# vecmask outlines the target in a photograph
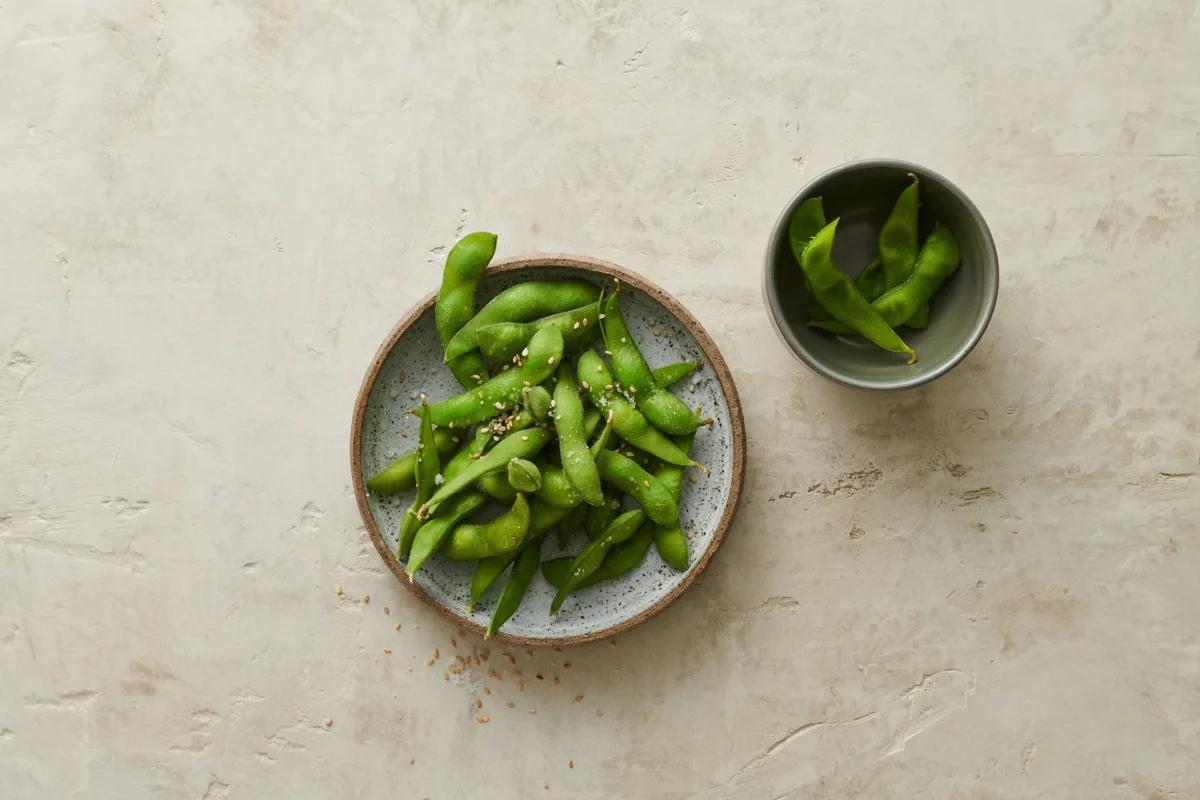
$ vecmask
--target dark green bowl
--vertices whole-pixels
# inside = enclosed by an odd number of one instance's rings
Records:
[[[764,297],[770,319],[784,342],[802,362],[829,379],[853,387],[882,390],[911,388],[935,379],[957,365],[980,340],[992,316],[998,293],[998,258],[993,240],[984,218],[968,197],[947,179],[919,165],[895,160],[866,160],[841,165],[817,177],[795,195],[779,217],[771,233],[764,264]],[[920,225],[924,237],[936,221],[947,225],[959,239],[962,263],[932,299],[929,328],[919,331],[902,328],[897,332],[918,352],[918,362],[907,366],[904,356],[882,350],[861,337],[836,335],[807,326],[808,310],[814,303],[790,247],[787,224],[803,200],[822,195],[827,218],[840,217],[833,259],[851,278],[857,275],[875,254],[877,235],[894,202],[908,182],[909,171],[921,177]]]

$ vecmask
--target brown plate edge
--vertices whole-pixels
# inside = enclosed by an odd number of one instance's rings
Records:
[[[572,646],[600,640],[625,632],[658,614],[678,598],[706,568],[724,540],[740,502],[745,469],[745,429],[740,400],[729,368],[715,343],[697,319],[669,293],[648,280],[613,263],[591,257],[551,253],[511,257],[494,262],[484,274],[489,275],[529,268],[564,267],[580,269],[607,277],[615,277],[650,295],[680,320],[698,342],[721,387],[729,409],[733,444],[732,474],[728,500],[709,545],[674,588],[648,608],[629,618],[603,629],[584,634],[558,637],[528,637],[499,631],[490,638],[499,642],[527,646]],[[404,567],[384,541],[369,507],[361,463],[362,424],[368,399],[383,362],[405,332],[437,300],[435,291],[424,296],[396,324],[376,352],[361,383],[353,412],[351,442],[351,464],[352,480],[360,515],[372,541],[391,572],[421,600],[450,621],[481,636],[486,632],[483,626],[438,602],[411,579]]]

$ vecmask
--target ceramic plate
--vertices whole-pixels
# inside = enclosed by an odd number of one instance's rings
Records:
[[[520,608],[494,638],[521,644],[562,645],[595,640],[626,630],[662,610],[685,590],[711,559],[728,529],[740,496],[744,469],[745,436],[740,405],[729,371],[717,348],[700,324],[669,294],[640,277],[610,263],[581,257],[552,255],[511,259],[493,264],[480,282],[477,299],[480,306],[506,287],[528,280],[584,278],[603,286],[618,277],[622,285],[622,309],[629,328],[652,367],[700,356],[704,366],[674,390],[691,406],[699,406],[715,423],[699,430],[692,455],[710,471],[695,482],[685,480],[680,506],[682,523],[689,536],[690,569],[681,573],[667,567],[652,546],[639,568],[622,577],[574,593],[554,618],[547,613],[555,590],[539,574],[534,580]],[[354,491],[367,529],[387,567],[423,600],[457,623],[482,634],[506,577],[502,575],[474,611],[468,610],[469,586],[474,563],[432,557],[412,581],[395,555],[397,533],[403,512],[412,502],[412,492],[387,497],[369,494],[363,481],[415,446],[420,420],[407,411],[417,405],[422,392],[433,402],[462,391],[442,361],[443,352],[435,329],[432,292],[403,317],[377,352],[360,389],[354,413],[351,452]],[[578,552],[586,540],[582,533],[560,552],[551,534],[544,541],[543,560]]]

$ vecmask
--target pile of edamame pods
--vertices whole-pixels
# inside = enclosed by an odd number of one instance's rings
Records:
[[[639,565],[653,542],[664,561],[676,570],[686,569],[690,556],[678,509],[685,470],[699,466],[690,456],[693,436],[706,421],[667,388],[692,374],[700,361],[687,361],[651,369],[628,330],[621,313],[619,284],[607,291],[586,280],[527,281],[507,288],[476,312],[475,288],[495,252],[497,236],[479,231],[464,236],[448,254],[434,313],[447,365],[464,389],[461,394],[431,403],[421,397],[419,446],[370,478],[366,487],[376,494],[393,494],[415,488],[415,499],[402,517],[397,552],[413,576],[431,556],[477,561],[470,588],[471,607],[511,567],[486,632],[490,637],[517,611],[538,568],[557,591],[549,611],[554,615],[571,592],[627,573]],[[582,527],[590,541],[578,554],[541,563],[543,539],[554,529],[561,550]],[[501,503],[502,513],[487,520],[479,515],[492,503]]]
[[[894,329],[901,326],[921,330],[929,324],[929,301],[958,266],[960,258],[958,240],[946,226],[937,223],[922,245],[918,229],[919,178],[910,173],[911,182],[902,192],[881,229],[878,240],[878,254],[853,281],[831,259],[838,219],[826,223],[822,197],[807,198],[793,215],[789,225],[790,244],[818,306],[811,310],[809,326],[841,334],[859,334],[886,350],[907,355],[909,364],[916,362],[917,354]]]

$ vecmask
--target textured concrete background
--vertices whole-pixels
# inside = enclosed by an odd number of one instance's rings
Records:
[[[1195,2],[831,3],[442,2],[255,0],[27,0],[0,5],[0,798],[506,797],[839,798],[1195,798],[1200,796],[1200,81],[1200,20]],[[445,248],[460,230],[498,230],[502,254],[561,249],[609,258],[641,271],[681,297],[717,338],[741,387],[751,442],[748,490],[736,526],[708,574],[666,614],[618,640],[561,653],[506,651],[457,634],[386,574],[361,529],[348,484],[347,441],[352,400],[371,352],[398,316],[435,282]],[[1002,257],[1001,304],[982,346],[946,379],[912,393],[880,397],[841,389],[795,366],[770,330],[759,297],[760,258],[771,221],[790,194],[817,171],[860,155],[908,157],[956,179],[989,217]]]

